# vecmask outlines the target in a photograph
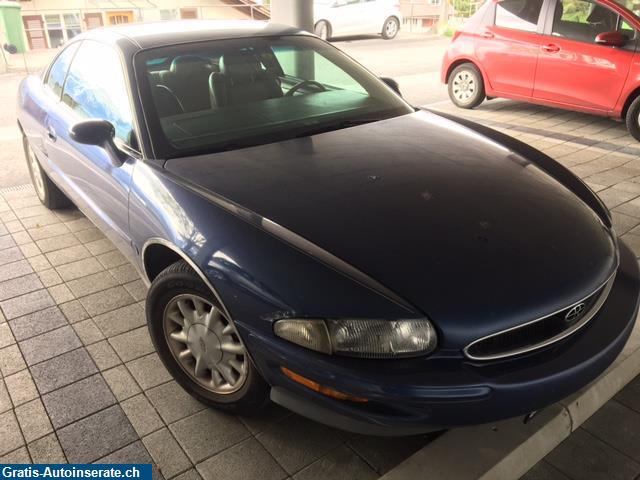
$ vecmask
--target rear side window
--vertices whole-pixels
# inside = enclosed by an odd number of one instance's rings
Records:
[[[133,130],[132,116],[123,69],[118,53],[110,46],[95,41],[85,40],[74,58],[67,77],[62,97],[62,101],[82,117],[107,120],[114,125],[117,137],[126,143],[131,144],[131,137]]]
[[[584,42],[594,43],[596,36],[602,33],[618,30],[630,39],[635,37],[634,29],[614,11],[593,1],[585,0],[558,0],[555,9],[552,35]]]
[[[64,85],[64,81],[72,59],[79,46],[79,42],[75,42],[64,49],[56,59],[50,69],[46,82],[48,86],[59,99]]]
[[[537,29],[537,25],[542,6],[542,0],[504,0],[496,4],[496,8],[495,25],[500,27],[530,32],[535,32]]]

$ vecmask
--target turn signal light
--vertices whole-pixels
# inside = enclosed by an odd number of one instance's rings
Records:
[[[314,381],[300,375],[284,367],[280,367],[283,374],[295,382],[300,384],[314,391],[333,398],[344,401],[349,401],[357,403],[367,403],[368,399],[355,396],[335,390],[329,387],[324,386]]]

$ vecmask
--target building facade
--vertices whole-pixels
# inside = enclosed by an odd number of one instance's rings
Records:
[[[212,19],[268,19],[268,11],[260,2],[231,0],[20,0],[20,5],[27,49],[37,49],[56,48],[83,31],[103,26],[124,23],[197,18]]]

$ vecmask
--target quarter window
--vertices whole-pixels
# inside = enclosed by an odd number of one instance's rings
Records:
[[[82,117],[108,120],[115,126],[116,137],[131,145],[133,131],[132,122],[132,117],[124,74],[118,54],[111,46],[88,40],[82,43],[72,63],[65,85],[62,101]]]
[[[495,26],[530,32],[536,32],[537,26],[542,6],[542,0],[504,0],[496,4]]]
[[[595,42],[595,37],[601,33],[619,30],[630,38],[634,37],[634,31],[626,22],[622,21],[617,13],[604,6],[590,0],[558,0],[554,17],[552,35],[585,42]]]
[[[79,43],[73,43],[62,51],[56,59],[50,69],[47,80],[47,84],[56,96],[60,97],[69,66],[74,55],[78,47]]]

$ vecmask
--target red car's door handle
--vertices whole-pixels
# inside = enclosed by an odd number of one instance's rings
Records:
[[[489,39],[494,38],[494,34],[492,32],[486,31],[481,34],[481,36],[484,38]]]
[[[46,130],[46,135],[49,139],[50,141],[55,142],[57,139],[57,135],[53,127],[49,126]]]
[[[555,53],[559,51],[560,51],[560,47],[558,45],[554,44],[546,44],[541,47],[543,51],[544,51],[548,53]]]

